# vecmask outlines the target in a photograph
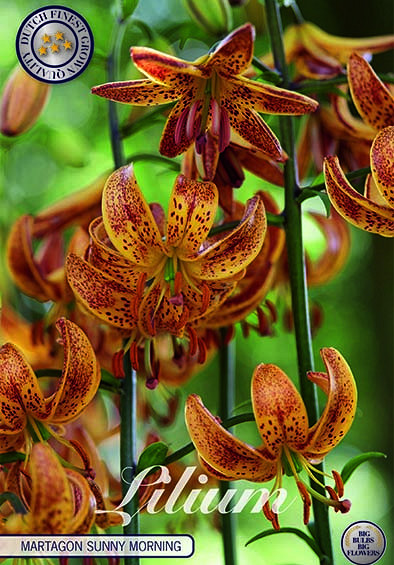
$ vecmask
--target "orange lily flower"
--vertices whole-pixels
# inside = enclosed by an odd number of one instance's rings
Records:
[[[305,22],[299,24],[294,24],[287,27],[284,34],[284,43],[287,62],[295,62],[296,68],[300,76],[312,79],[328,79],[344,73],[344,68],[352,52],[363,54],[379,53],[394,47],[394,35],[365,38],[350,38],[335,36],[327,33],[313,23]],[[262,59],[268,64],[273,65],[272,54]]]
[[[43,428],[52,435],[57,435],[49,426],[68,422],[77,417],[94,397],[100,382],[100,369],[89,341],[80,328],[62,317],[56,324],[59,331],[64,349],[64,358],[62,376],[57,380],[54,392],[46,398],[35,374],[22,353],[11,343],[4,344],[0,350],[0,453],[20,448],[26,441],[27,453],[32,443],[28,431],[33,432],[37,439],[42,439]]]
[[[211,162],[217,164],[218,155],[230,144],[231,129],[235,131],[244,141],[266,154],[275,161],[284,161],[286,157],[277,138],[258,113],[300,115],[314,111],[318,105],[316,101],[296,93],[250,80],[242,75],[250,65],[253,55],[254,27],[248,23],[235,30],[220,42],[213,52],[193,62],[188,62],[146,47],[133,47],[131,51],[132,59],[139,70],[146,75],[147,79],[105,84],[93,88],[92,92],[111,100],[138,105],[156,105],[179,100],[170,113],[160,143],[160,152],[165,156],[174,157],[184,152],[195,142],[197,154],[202,154],[207,143],[209,133],[217,142],[211,146]]]
[[[394,237],[394,166],[394,125],[381,130],[375,138],[371,148],[371,163],[372,175],[368,175],[365,185],[364,196],[358,193],[349,183],[342,170],[337,157],[327,157],[324,162],[324,170],[326,187],[331,203],[341,216],[358,228],[387,237]]]
[[[7,247],[7,259],[10,273],[18,287],[26,294],[35,298],[40,301],[50,300],[54,301],[69,302],[72,296],[65,277],[64,268],[64,241],[63,232],[67,227],[76,225],[87,226],[91,220],[99,214],[102,191],[107,175],[105,174],[83,189],[52,205],[35,216],[25,215],[18,219],[12,228],[8,238]],[[77,249],[85,243],[87,238],[82,230],[76,232],[70,244],[70,249]],[[41,247],[35,252],[32,245],[36,241],[41,241]]]
[[[243,218],[239,225],[225,236],[209,239],[208,234],[212,227],[217,208],[218,194],[215,185],[186,179],[182,174],[177,178],[170,198],[167,225],[164,233],[164,213],[157,204],[151,211],[138,186],[131,165],[115,171],[108,180],[103,195],[103,217],[93,221],[90,227],[91,243],[85,259],[75,254],[69,256],[67,262],[68,279],[78,301],[90,312],[110,325],[121,329],[135,340],[139,336],[149,340],[163,332],[182,338],[189,323],[219,308],[244,273],[244,269],[256,257],[262,245],[266,228],[264,206],[260,197],[256,196],[248,202]]]
[[[343,438],[351,426],[356,411],[357,391],[352,373],[344,358],[333,348],[323,348],[321,354],[328,373],[308,372],[309,379],[320,387],[327,396],[326,406],[318,421],[310,428],[304,402],[292,382],[280,368],[271,364],[261,364],[257,366],[252,377],[251,390],[254,415],[264,445],[255,448],[236,438],[221,426],[220,422],[207,410],[197,395],[189,396],[186,403],[186,422],[190,436],[199,454],[201,463],[207,472],[222,480],[244,479],[257,482],[264,482],[276,477],[272,491],[281,486],[283,473],[294,476],[304,504],[304,523],[308,523],[311,495],[338,511],[347,512],[350,508],[350,501],[338,499],[343,496],[343,485],[339,473],[332,471],[337,490],[327,487],[330,498],[323,497],[301,479],[299,473],[303,470],[318,483],[314,473],[320,472],[311,464],[320,462]],[[279,527],[277,516],[266,503],[263,510],[267,518],[271,520],[275,528]]]
[[[20,482],[22,478],[18,465],[9,471],[8,482],[15,482],[17,493],[29,510],[27,514],[15,514],[8,516],[4,522],[0,524],[0,532],[5,535],[28,534],[79,534],[88,533],[94,521],[95,515],[96,501],[89,487],[88,481],[77,472],[71,469],[64,469],[52,449],[47,445],[38,443],[33,446],[28,466],[30,481],[27,494],[24,491],[23,486]],[[8,484],[8,490],[12,490]]]

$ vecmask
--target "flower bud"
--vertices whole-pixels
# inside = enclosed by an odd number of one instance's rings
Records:
[[[201,2],[201,0],[185,0],[185,4],[189,12],[196,23],[207,32],[215,36],[220,36],[228,33],[232,26],[232,14],[228,0],[209,0],[209,2]]]
[[[38,118],[46,103],[49,93],[49,85],[39,81],[30,76],[18,65],[12,73],[6,83],[1,101],[0,114],[0,130],[4,135],[12,137],[23,133],[32,127]]]

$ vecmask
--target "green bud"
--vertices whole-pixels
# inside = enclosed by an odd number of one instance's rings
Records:
[[[203,29],[210,34],[219,37],[229,32],[232,27],[232,15],[229,2],[228,0],[207,0],[203,1],[199,0],[185,0],[185,4],[193,20]]]

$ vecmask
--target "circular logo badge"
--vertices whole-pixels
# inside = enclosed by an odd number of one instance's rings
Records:
[[[349,525],[343,533],[341,540],[341,545],[342,551],[345,556],[351,563],[360,564],[371,564],[377,562],[384,554],[386,547],[386,538],[384,532],[379,526],[372,522],[366,521],[360,521]]]
[[[18,58],[25,71],[37,80],[48,83],[62,83],[72,80],[81,74],[89,63],[93,53],[94,45],[93,36],[88,23],[79,13],[67,7],[54,5],[42,7],[29,14],[20,25],[16,40],[16,49]]]

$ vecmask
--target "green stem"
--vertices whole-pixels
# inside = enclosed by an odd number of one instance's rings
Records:
[[[124,370],[125,376],[122,383],[122,393],[120,397],[120,458],[122,478],[122,492],[124,498],[127,494],[130,484],[135,476],[137,461],[137,377],[136,372],[132,369],[129,354],[124,354]],[[119,75],[120,51],[128,20],[118,16],[113,30],[107,68],[108,81],[112,82],[118,79]],[[125,159],[117,112],[117,107],[115,103],[109,101],[109,116],[111,143],[115,169],[125,165]],[[124,527],[124,535],[135,535],[139,533],[138,492],[122,509],[132,517],[130,523]],[[124,565],[139,565],[140,561],[139,557],[124,558]]]
[[[119,17],[116,21],[112,34],[109,54],[107,62],[107,74],[108,82],[113,82],[117,80],[119,76],[119,70],[120,52],[123,38],[126,28],[128,20],[123,20]],[[118,168],[125,164],[125,160],[119,123],[118,114],[118,105],[110,100],[109,103],[109,119],[111,146],[115,168]]]
[[[289,157],[284,167],[285,183],[285,222],[286,240],[296,343],[300,389],[307,411],[310,424],[317,421],[319,412],[317,396],[315,386],[307,379],[307,372],[314,369],[306,277],[305,261],[302,234],[301,207],[296,198],[299,190],[296,158],[295,143],[294,121],[292,117],[284,116],[279,119],[283,147]],[[281,19],[278,6],[276,0],[266,0],[266,9],[267,21],[276,68],[282,73],[285,88],[290,86],[290,83],[282,39],[283,35]],[[325,505],[313,500],[313,507],[317,541],[326,557],[326,563],[333,564],[331,534],[328,517],[328,509]],[[324,488],[319,487],[319,492],[324,495]]]
[[[226,344],[226,338],[227,328],[220,329],[221,343],[219,354],[220,372],[219,379],[219,415],[222,420],[226,420],[231,416],[235,403],[235,341]],[[237,560],[236,557],[236,527],[235,516],[232,512],[221,514],[222,530],[222,536],[225,565],[235,565]],[[220,498],[223,499],[228,490],[232,488],[232,483],[228,481],[219,481]]]
[[[124,354],[124,370],[125,376],[123,380],[123,394],[121,395],[120,406],[121,421],[120,428],[120,458],[122,474],[122,494],[124,498],[135,475],[137,461],[137,452],[136,448],[137,442],[136,425],[137,403],[136,405],[137,393],[137,377],[136,372],[132,369],[129,354]],[[139,533],[138,493],[121,509],[133,517],[129,524],[124,527],[124,535],[134,535]],[[139,565],[140,561],[138,557],[124,559],[125,565]]]

